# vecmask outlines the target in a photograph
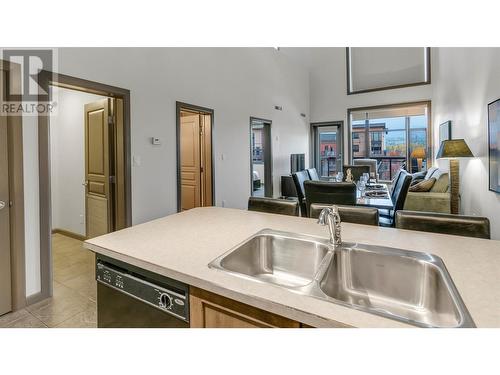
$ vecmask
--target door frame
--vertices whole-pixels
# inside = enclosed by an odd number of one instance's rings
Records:
[[[27,297],[27,303],[31,304],[52,296],[52,283],[53,279],[51,241],[51,205],[50,156],[50,116],[40,114],[38,118],[39,177],[40,213],[40,259],[41,281],[41,291],[34,295]],[[50,92],[49,86],[55,86],[105,96],[122,99],[123,103],[123,127],[124,169],[125,227],[132,226],[131,172],[131,145],[130,130],[131,126],[130,115],[130,90],[75,77],[43,70],[38,75],[38,84],[41,91]]]
[[[216,206],[215,197],[215,168],[214,157],[215,153],[214,140],[214,130],[215,126],[214,110],[209,108],[190,104],[184,102],[176,101],[176,167],[177,189],[177,212],[181,212],[181,180],[180,147],[180,137],[181,115],[181,110],[190,110],[196,112],[202,112],[209,115],[211,119],[211,171],[212,179],[211,183],[212,187],[212,204]]]
[[[310,137],[311,141],[310,148],[310,158],[309,162],[311,166],[317,169],[318,167],[316,164],[316,154],[317,150],[316,139],[316,135],[318,128],[323,127],[335,126],[339,128],[339,133],[341,138],[340,141],[340,149],[342,157],[341,158],[341,165],[343,166],[345,161],[344,146],[344,121],[340,120],[335,120],[337,121],[333,121],[315,122],[310,124]]]
[[[22,115],[15,114],[7,116],[8,171],[9,185],[10,242],[11,264],[11,289],[12,311],[18,310],[26,306],[26,298],[25,243],[24,200],[24,183],[23,150]],[[14,82],[15,86],[21,87],[21,65],[0,59],[0,70],[5,71],[8,76],[8,80],[7,84]]]
[[[257,121],[263,123],[264,127],[268,126],[269,144],[269,152],[266,152],[264,156],[265,158],[265,165],[269,166],[268,170],[264,169],[264,177],[265,181],[270,181],[269,188],[271,193],[270,195],[271,199],[274,195],[273,180],[273,173],[272,140],[272,120],[265,119],[251,116],[249,126],[250,162],[250,196],[253,196],[253,163],[252,140],[252,130],[253,122]],[[267,197],[266,192],[266,183],[265,185],[264,196]]]

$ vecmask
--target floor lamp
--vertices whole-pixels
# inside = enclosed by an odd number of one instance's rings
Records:
[[[464,139],[456,139],[454,140],[448,140],[442,141],[437,155],[437,159],[449,159],[450,167],[450,190],[451,196],[450,209],[452,214],[459,214],[459,160],[456,158],[474,157],[470,149]]]
[[[416,147],[412,152],[410,156],[410,158],[415,158],[417,161],[417,165],[418,169],[417,172],[420,172],[422,169],[422,167],[423,159],[427,158],[426,157],[426,152],[424,147]]]

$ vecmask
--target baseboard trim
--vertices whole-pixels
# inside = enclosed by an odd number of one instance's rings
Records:
[[[52,234],[59,234],[76,239],[81,241],[85,241],[87,238],[88,237],[63,229],[59,228],[55,228],[53,229],[52,230]]]
[[[49,295],[45,295],[45,293],[39,292],[37,293],[36,293],[26,297],[26,306],[29,306],[41,301],[45,299],[50,297]]]

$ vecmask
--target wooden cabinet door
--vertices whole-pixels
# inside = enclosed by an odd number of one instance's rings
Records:
[[[300,328],[300,323],[290,319],[257,308],[196,288],[190,287],[190,324],[191,328]]]

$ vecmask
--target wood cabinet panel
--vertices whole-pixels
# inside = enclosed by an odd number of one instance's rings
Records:
[[[198,288],[190,287],[190,324],[191,328],[301,328],[301,323],[236,301],[230,299]]]

